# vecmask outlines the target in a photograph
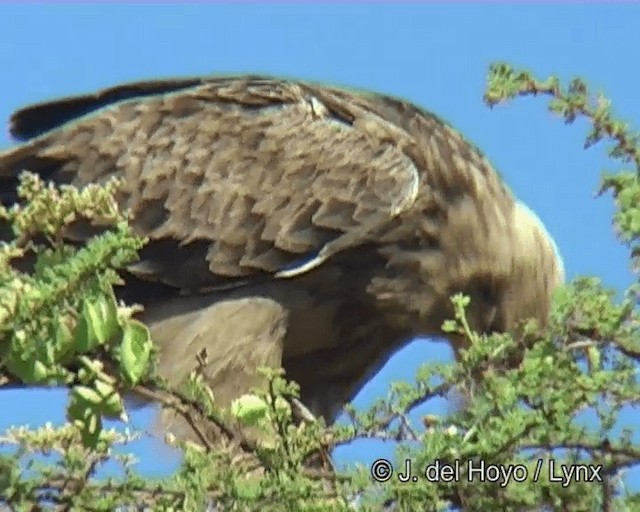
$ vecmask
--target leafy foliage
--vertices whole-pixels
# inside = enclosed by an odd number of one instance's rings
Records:
[[[59,429],[12,428],[0,438],[9,455],[0,455],[0,501],[13,510],[113,510],[118,507],[160,510],[290,511],[359,510],[506,510],[639,510],[640,493],[624,489],[624,471],[640,462],[636,428],[620,429],[620,413],[624,408],[637,407],[640,397],[637,368],[640,355],[639,282],[634,282],[620,300],[595,277],[581,277],[558,291],[547,330],[529,322],[518,340],[503,334],[481,336],[471,331],[465,317],[468,297],[453,296],[456,314],[442,329],[464,335],[471,343],[455,365],[426,364],[411,382],[396,382],[382,398],[364,413],[348,408],[349,424],[328,427],[315,419],[297,399],[298,387],[284,380],[281,372],[265,370],[271,386],[235,401],[229,412],[217,408],[214,395],[196,369],[184,389],[170,389],[153,371],[153,352],[148,330],[133,317],[137,309],[116,302],[112,287],[118,283],[117,271],[133,260],[144,242],[133,235],[113,199],[114,183],[83,189],[45,187],[34,175],[24,174],[20,190],[23,206],[0,211],[0,218],[13,224],[14,241],[0,246],[0,385],[62,385],[70,387],[67,425]],[[640,138],[612,116],[609,101],[600,96],[592,99],[584,82],[576,79],[564,90],[555,77],[540,81],[505,64],[492,65],[485,100],[490,107],[518,96],[549,95],[549,109],[570,123],[580,116],[592,122],[584,147],[608,138],[613,142],[609,155],[633,169],[602,175],[601,192],[612,192],[616,205],[613,221],[620,240],[628,246],[636,275],[640,269]],[[126,417],[122,397],[133,390],[159,402],[187,420],[201,444],[179,443],[185,455],[180,470],[170,478],[151,480],[136,473],[133,459],[114,450],[136,438],[103,429],[103,417]],[[333,448],[364,438],[397,441],[396,461],[378,460],[372,467],[336,472],[328,455]],[[416,423],[411,412],[433,397],[447,396],[454,391],[465,396],[465,407],[440,417],[428,416]],[[108,228],[80,248],[65,243],[61,233],[81,217]],[[107,461],[116,461],[125,471],[121,478],[105,480],[94,476]],[[219,434],[220,443],[212,443],[200,427],[205,422]],[[54,460],[38,457],[55,453]],[[585,425],[585,416],[596,419]]]

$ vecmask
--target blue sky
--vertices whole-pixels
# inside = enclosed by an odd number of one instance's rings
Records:
[[[449,121],[487,154],[517,195],[539,214],[561,249],[569,278],[584,274],[601,276],[605,283],[621,291],[631,280],[626,250],[616,242],[610,223],[612,206],[610,198],[593,199],[601,168],[615,169],[601,146],[583,151],[584,122],[568,127],[547,112],[543,101],[527,99],[489,110],[481,100],[489,62],[502,59],[541,75],[556,74],[565,79],[579,75],[610,96],[622,117],[640,129],[637,52],[640,47],[640,9],[637,5],[493,4],[349,4],[264,5],[252,4],[25,4],[0,4],[0,119],[7,119],[12,111],[31,102],[93,90],[126,81],[148,78],[219,73],[261,73],[314,80],[369,89],[409,99]],[[11,424],[39,425],[49,420],[60,424],[64,418],[64,393],[57,391],[0,391],[0,431]],[[385,392],[390,379],[412,379],[420,362],[451,358],[446,345],[417,341],[393,358],[355,401],[364,406]],[[158,456],[158,444],[147,438],[137,448],[145,472],[163,475],[176,464],[168,451]],[[338,452],[339,461],[370,461],[389,454],[390,447],[366,441]],[[132,415],[135,427],[150,428],[152,412],[146,409]],[[640,415],[637,411],[623,415],[626,424],[639,423]],[[0,132],[0,149],[11,145],[6,129]],[[634,487],[640,486],[640,470],[629,478]]]

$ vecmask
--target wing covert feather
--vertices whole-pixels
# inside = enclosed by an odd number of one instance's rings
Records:
[[[333,95],[330,91],[277,80],[250,78],[213,80],[189,89],[117,102],[71,122],[0,155],[0,177],[23,170],[46,171],[53,180],[81,185],[118,176],[126,178],[118,200],[131,211],[135,230],[151,240],[131,272],[145,279],[190,289],[217,285],[258,274],[294,275],[321,263],[336,252],[366,242],[368,235],[410,206],[417,195],[419,176],[415,163],[402,149],[413,141],[407,133],[376,115]]]

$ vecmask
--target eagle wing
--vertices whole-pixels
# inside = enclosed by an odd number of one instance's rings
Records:
[[[120,204],[131,212],[134,230],[151,241],[141,253],[141,260],[128,270],[137,277],[188,291],[227,286],[260,276],[290,277],[317,266],[337,252],[367,242],[372,233],[411,206],[417,196],[420,179],[418,168],[404,149],[416,143],[406,131],[328,88],[261,77],[223,78],[133,83],[88,95],[39,104],[18,111],[11,119],[12,134],[25,143],[0,153],[0,180],[14,179],[21,170],[30,170],[56,182],[83,185],[119,176],[125,179],[118,196]]]

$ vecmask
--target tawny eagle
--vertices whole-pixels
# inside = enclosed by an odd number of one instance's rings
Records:
[[[82,186],[114,176],[125,178],[117,201],[131,212],[134,231],[149,238],[139,261],[128,268],[121,294],[144,305],[144,318],[160,351],[160,373],[177,384],[196,366],[195,354],[207,347],[207,373],[218,403],[225,405],[259,383],[258,366],[282,366],[301,387],[301,399],[312,412],[330,421],[392,355],[416,336],[441,335],[442,321],[452,316],[451,295],[460,292],[470,295],[470,325],[480,332],[513,331],[521,320],[531,317],[545,323],[554,287],[563,280],[563,266],[554,243],[538,218],[516,199],[480,151],[440,118],[407,102],[378,94],[352,91],[305,82],[254,76],[236,76],[140,82],[27,107],[12,115],[10,131],[22,143],[0,153],[0,181],[4,202],[14,201],[15,177],[23,170],[35,171],[48,180]],[[457,350],[463,341],[452,338]]]

